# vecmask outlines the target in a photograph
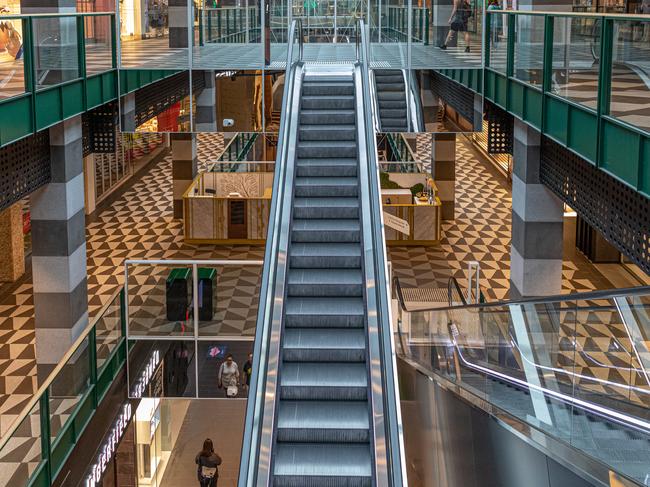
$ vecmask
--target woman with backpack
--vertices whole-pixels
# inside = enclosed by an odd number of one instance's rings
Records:
[[[195,461],[198,467],[197,472],[200,487],[216,487],[218,478],[218,467],[222,462],[221,457],[215,453],[212,440],[208,438],[204,441],[203,448],[196,456]]]
[[[444,43],[438,47],[441,49],[447,49],[447,46],[455,36],[457,37],[460,32],[464,32],[465,48],[465,52],[470,53],[470,36],[468,30],[468,21],[472,14],[472,10],[471,5],[468,0],[454,0],[452,12],[449,19],[450,30]]]

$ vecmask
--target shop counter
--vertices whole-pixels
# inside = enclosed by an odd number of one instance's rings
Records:
[[[382,190],[383,210],[385,214],[384,228],[387,245],[431,245],[436,244],[440,241],[441,233],[441,203],[437,195],[431,203],[414,198],[409,191],[410,203],[393,203],[395,196],[394,192],[400,190]],[[403,232],[405,225],[399,230],[400,225],[393,225],[394,220],[388,221],[387,214],[400,219],[396,223],[408,224],[408,235]],[[389,196],[391,203],[387,203]]]

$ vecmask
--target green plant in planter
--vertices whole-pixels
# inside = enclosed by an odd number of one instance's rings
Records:
[[[393,181],[390,180],[389,175],[387,172],[380,172],[380,183],[381,189],[399,189],[400,187],[398,184]]]
[[[424,188],[424,186],[422,183],[418,183],[416,184],[410,188],[410,190],[413,196],[420,192],[423,192]]]

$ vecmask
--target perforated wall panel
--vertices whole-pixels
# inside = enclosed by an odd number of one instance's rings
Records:
[[[117,102],[110,102],[94,109],[88,112],[88,116],[90,133],[90,145],[92,153],[114,153],[116,149],[116,128],[118,124],[118,107]]]
[[[554,193],[575,210],[586,222],[603,234],[604,238],[650,275],[650,200],[546,137],[542,137],[540,178]]]
[[[450,105],[457,112],[465,118],[470,121],[474,119],[474,93],[467,88],[439,74],[435,71],[431,71],[431,89],[434,95],[440,98],[446,103]]]
[[[512,154],[513,148],[513,139],[514,121],[513,116],[497,106],[486,100],[485,103],[485,117],[488,122],[488,132],[487,137],[488,153],[493,154]]]
[[[45,130],[13,143],[0,149],[0,201],[0,211],[12,205],[42,186],[50,182],[51,178],[49,132]]]
[[[91,139],[89,119],[89,112],[86,112],[81,115],[82,125],[82,143],[83,157],[89,156],[92,152]]]

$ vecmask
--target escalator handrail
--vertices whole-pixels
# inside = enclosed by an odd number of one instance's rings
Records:
[[[299,27],[299,46],[302,42],[302,24],[298,18],[292,21],[289,33],[281,120],[278,139],[278,145],[265,254],[253,355],[253,370],[247,403],[238,482],[238,487],[252,487],[256,482],[260,473],[270,476],[270,449],[262,451],[262,442],[273,433],[266,428],[269,418],[275,411],[269,411],[267,388],[277,383],[277,358],[271,365],[268,360],[273,358],[270,352],[271,337],[278,313],[282,314],[283,295],[278,296],[279,288],[284,290],[284,282],[277,286],[278,277],[286,278],[287,254],[291,199],[293,195],[292,184],[287,184],[288,177],[293,177],[293,154],[295,147],[288,138],[295,133],[300,102],[295,100],[296,86],[295,79],[302,74],[301,51],[297,63],[293,59],[293,48],[296,28]],[[284,247],[284,258],[280,255]],[[301,89],[297,86],[298,96]]]
[[[441,307],[435,306],[428,308],[409,309],[406,305],[403,299],[400,299],[400,293],[398,293],[398,298],[400,306],[404,311],[411,312],[444,311],[451,311],[461,309],[486,309],[520,304],[539,303],[570,302],[601,299],[605,299],[623,296],[632,296],[650,294],[650,286],[639,286],[637,287],[592,291],[581,293],[533,297],[525,298],[514,300],[504,300],[485,303],[445,306]]]
[[[461,305],[465,306],[467,303],[466,299],[458,282],[456,278],[452,276],[448,281],[448,306],[453,307],[454,305],[452,296],[454,287],[456,291],[461,298]]]
[[[379,168],[373,118],[369,66],[369,46],[365,23],[358,18],[358,30],[361,42],[360,62],[355,65],[355,77],[360,163],[361,213],[363,225],[363,258],[366,277],[366,299],[368,322],[368,333],[373,431],[375,438],[375,484],[399,487],[407,485],[397,375],[396,354],[394,348],[388,277],[380,187]],[[378,392],[377,384],[382,386]]]
[[[424,123],[423,110],[420,97],[419,88],[416,77],[417,70],[402,70],[403,76],[405,80],[405,85],[407,108],[407,113],[410,113],[409,130],[411,132],[426,132]]]

